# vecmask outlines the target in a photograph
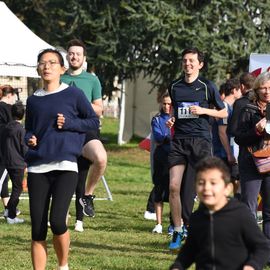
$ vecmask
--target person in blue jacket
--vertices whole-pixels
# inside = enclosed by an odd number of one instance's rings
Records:
[[[29,148],[25,158],[27,163],[28,175],[28,183],[31,223],[32,229],[32,244],[31,248],[33,269],[45,269],[47,258],[46,236],[49,220],[53,234],[53,244],[58,261],[58,270],[68,270],[68,258],[70,239],[66,224],[66,217],[71,200],[77,184],[78,173],[77,158],[81,153],[85,137],[85,133],[89,130],[94,130],[98,129],[98,119],[92,107],[88,101],[84,93],[80,90],[60,82],[60,77],[64,72],[64,61],[60,52],[54,49],[45,49],[37,56],[37,70],[42,79],[43,84],[43,88],[37,90],[27,100],[25,126],[26,131],[25,140]]]
[[[161,107],[160,111],[157,115],[152,118],[151,124],[153,140],[155,144],[154,156],[153,165],[153,174],[154,190],[155,210],[157,219],[157,223],[153,230],[153,233],[162,233],[162,222],[163,202],[166,201],[168,202],[169,194],[169,177],[168,156],[170,149],[171,135],[171,131],[169,127],[167,127],[166,122],[170,119],[171,99],[167,90],[161,97]]]

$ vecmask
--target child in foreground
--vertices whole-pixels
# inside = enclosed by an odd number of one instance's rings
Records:
[[[205,270],[209,269],[224,270],[257,270],[262,269],[269,259],[270,255],[270,247],[269,243],[257,225],[255,220],[248,208],[237,200],[228,198],[232,190],[229,171],[227,167],[222,160],[216,157],[209,157],[200,161],[196,168],[196,190],[201,203],[197,211],[192,214],[190,222],[189,233],[187,239],[170,270],[179,270],[186,269],[195,263],[197,270]]]

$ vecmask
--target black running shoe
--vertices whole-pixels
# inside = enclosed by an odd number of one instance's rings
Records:
[[[86,216],[90,217],[94,217],[95,215],[95,211],[93,201],[95,197],[95,195],[84,195],[83,197],[79,199],[79,201],[81,205],[83,208],[83,214]]]

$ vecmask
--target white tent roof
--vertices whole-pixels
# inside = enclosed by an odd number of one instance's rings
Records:
[[[14,15],[4,2],[0,1],[0,35],[2,38],[0,53],[0,76],[17,76],[34,77],[38,77],[36,70],[36,61],[38,53],[42,50],[48,48],[52,48],[52,46],[40,38],[36,35]]]

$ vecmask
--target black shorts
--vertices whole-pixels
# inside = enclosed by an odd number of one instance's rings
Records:
[[[186,165],[188,162],[193,168],[197,162],[201,159],[208,156],[212,156],[212,145],[210,141],[208,139],[204,138],[196,137],[192,137],[194,138],[186,138],[178,139],[174,138],[172,141],[171,146],[171,150],[168,157],[169,168],[170,168],[177,165]]]
[[[90,141],[95,139],[100,140],[100,133],[99,129],[97,130],[92,130],[86,133],[85,140],[84,144],[88,143]]]

